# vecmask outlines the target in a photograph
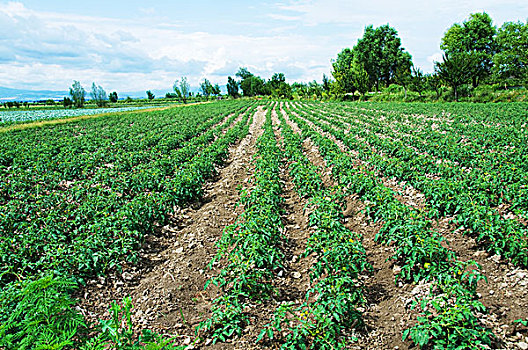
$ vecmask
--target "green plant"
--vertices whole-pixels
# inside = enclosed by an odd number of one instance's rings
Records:
[[[80,348],[83,350],[99,350],[111,348],[117,350],[166,350],[171,349],[176,350],[185,348],[185,346],[179,346],[177,347],[173,345],[173,339],[163,337],[149,330],[143,330],[141,335],[137,336],[134,332],[131,311],[133,307],[131,297],[125,297],[121,305],[113,301],[110,308],[111,319],[107,320],[100,320],[100,324],[97,328],[97,336],[93,336]]]
[[[1,290],[0,295],[0,304],[4,311],[0,317],[0,347],[6,349],[60,349],[71,348],[75,343],[74,338],[79,330],[86,328],[83,318],[74,308],[75,300],[70,297],[69,292],[75,288],[76,284],[70,280],[51,275],[33,280],[26,280]]]

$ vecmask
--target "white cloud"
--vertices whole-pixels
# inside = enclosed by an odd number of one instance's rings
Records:
[[[112,89],[137,89],[170,87],[174,79],[186,75],[194,86],[205,77],[225,85],[226,75],[234,75],[240,66],[249,66],[255,74],[259,74],[266,78],[277,71],[291,72],[289,78],[308,80],[321,78],[323,69],[313,71],[301,61],[307,57],[326,63],[326,72],[330,68],[329,59],[321,48],[328,45],[325,37],[307,37],[291,34],[276,34],[269,36],[230,35],[201,32],[187,33],[165,25],[160,26],[132,25],[125,21],[79,16],[67,17],[54,13],[39,13],[18,7],[18,11],[28,14],[33,18],[25,22],[23,27],[13,22],[20,20],[17,16],[8,24],[18,39],[11,46],[17,57],[0,72],[0,79],[12,86],[20,86],[21,82],[29,83],[37,88],[49,88],[52,82],[58,87],[68,86],[74,79],[84,81],[96,80]],[[135,78],[122,79],[124,73],[131,73]],[[153,86],[144,86],[150,80]]]
[[[155,6],[136,9],[141,19],[99,17],[49,11],[36,11],[19,2],[0,0],[0,80],[3,85],[14,88],[31,86],[36,89],[49,89],[64,90],[75,79],[89,86],[94,80],[109,90],[123,90],[170,89],[174,80],[186,75],[195,87],[205,76],[214,83],[225,84],[227,75],[234,76],[239,67],[246,66],[254,73],[268,79],[274,72],[284,72],[288,80],[321,80],[322,74],[330,72],[330,61],[343,48],[353,46],[362,34],[365,26],[371,24],[376,26],[388,23],[399,31],[403,46],[412,54],[415,62],[427,72],[432,70],[432,60],[438,58],[440,39],[447,28],[455,22],[460,22],[477,9],[486,9],[499,26],[503,20],[517,20],[521,9],[528,9],[528,5],[515,5],[515,0],[504,0],[512,6],[500,7],[505,1],[491,0],[449,0],[432,2],[424,1],[410,1],[400,2],[384,0],[359,1],[333,0],[288,1],[274,4],[260,4],[251,10],[253,17],[242,15],[231,18],[204,18],[200,12],[190,17],[185,14],[172,18]],[[193,27],[188,24],[198,19],[202,22]]]
[[[263,36],[251,36],[247,33],[234,35],[203,32],[185,32],[171,23],[137,23],[125,20],[33,11],[20,3],[8,3],[0,13],[0,28],[11,34],[2,47],[7,47],[0,75],[0,80],[9,87],[31,86],[36,89],[63,89],[76,79],[89,86],[93,80],[110,90],[137,90],[170,88],[174,80],[185,75],[195,87],[205,77],[224,85],[228,74],[234,76],[239,66],[250,66],[253,72],[267,78],[277,71],[290,72],[291,76],[301,80],[321,79],[323,69],[312,71],[304,61],[310,59],[326,63],[326,72],[330,66],[326,51],[320,48],[329,45],[326,37],[316,37],[279,33]],[[336,52],[340,48],[336,46],[330,49]]]
[[[273,13],[272,13],[268,15],[270,18],[281,21],[297,21],[301,20],[301,17],[297,16],[291,16]]]
[[[29,15],[26,10],[23,4],[22,3],[14,2],[9,2],[0,7],[0,12],[1,12],[10,17],[13,18],[21,17],[22,18],[27,18]]]
[[[427,62],[431,63],[430,64],[430,68],[431,72],[434,68],[434,63],[437,62],[442,62],[443,60],[443,53],[441,52],[435,52],[435,53],[427,57]]]

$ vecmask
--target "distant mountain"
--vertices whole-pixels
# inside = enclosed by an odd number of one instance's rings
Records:
[[[14,89],[0,86],[0,101],[4,102],[7,101],[30,101],[52,99],[62,99],[63,97],[69,95],[67,91],[36,90]]]
[[[34,101],[51,99],[58,100],[62,100],[65,96],[69,96],[69,91],[36,90],[14,89],[0,86],[0,102],[15,101]],[[146,98],[146,89],[145,91],[123,92],[117,91],[119,99],[124,99],[129,96],[133,98]],[[165,97],[165,92],[171,92],[171,89],[163,90],[155,90],[150,90],[154,93],[156,97]],[[90,99],[89,91],[87,91],[87,99]],[[115,90],[107,90],[107,94]]]
[[[58,100],[62,100],[65,96],[69,96],[69,91],[36,90],[14,89],[0,86],[0,103],[11,101],[34,101],[51,99]],[[133,98],[146,98],[146,91],[141,91],[123,92],[117,91],[119,99],[124,99],[129,96]],[[163,90],[150,89],[155,94],[156,98],[165,97],[166,92],[175,92],[170,88]],[[194,93],[200,92],[199,87],[191,87],[191,91]],[[90,99],[89,91],[87,90],[86,98]],[[107,94],[115,90],[106,90]],[[224,92],[224,88],[222,85],[222,91]]]

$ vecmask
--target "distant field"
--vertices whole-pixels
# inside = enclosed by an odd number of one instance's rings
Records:
[[[131,107],[109,108],[79,109],[68,109],[46,110],[22,110],[0,111],[0,123],[15,122],[34,121],[39,120],[72,117],[84,115],[89,115],[137,110],[151,108],[153,106],[149,106],[145,107]]]

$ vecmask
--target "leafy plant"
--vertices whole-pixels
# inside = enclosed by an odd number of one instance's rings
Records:
[[[75,337],[78,331],[86,328],[83,318],[74,308],[75,300],[70,297],[69,292],[75,288],[76,284],[70,280],[50,275],[34,280],[23,281],[4,289],[0,293],[0,303],[3,311],[0,317],[0,347],[7,349],[64,349],[73,347],[75,343]]]
[[[109,310],[112,318],[108,320],[100,320],[100,324],[97,330],[97,336],[92,337],[80,348],[83,350],[99,350],[111,348],[118,350],[153,350],[184,349],[186,346],[173,346],[173,339],[163,337],[149,330],[143,330],[141,335],[137,336],[134,331],[133,326],[131,311],[133,307],[131,297],[125,297],[122,302],[122,305],[113,301]]]

